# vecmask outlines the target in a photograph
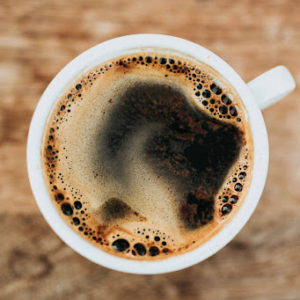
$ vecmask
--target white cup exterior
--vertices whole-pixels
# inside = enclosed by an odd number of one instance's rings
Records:
[[[254,211],[262,193],[267,174],[268,164],[268,138],[263,118],[260,110],[247,85],[240,77],[226,62],[210,51],[194,43],[177,37],[154,34],[138,34],[116,38],[97,45],[78,56],[61,70],[52,81],[44,92],[35,110],[30,127],[27,146],[27,164],[30,183],[36,201],[45,219],[60,238],[68,245],[81,255],[98,264],[114,270],[137,274],[159,274],[179,270],[191,266],[204,260],[218,251],[233,239],[246,223]],[[138,261],[126,259],[111,255],[89,243],[69,227],[60,216],[51,199],[43,177],[41,156],[43,132],[51,111],[62,94],[71,83],[95,65],[113,58],[138,51],[157,51],[170,54],[175,53],[185,56],[190,56],[203,62],[215,69],[230,82],[240,96],[246,108],[252,133],[254,153],[252,179],[247,196],[240,208],[231,221],[226,225],[215,235],[205,243],[194,250],[177,256],[155,261]]]

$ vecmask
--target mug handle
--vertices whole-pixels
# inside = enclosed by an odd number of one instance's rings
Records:
[[[295,89],[296,84],[294,79],[289,71],[286,67],[282,66],[277,66],[262,74],[252,80],[247,84],[256,101],[258,105],[261,110],[275,103],[283,98]]]

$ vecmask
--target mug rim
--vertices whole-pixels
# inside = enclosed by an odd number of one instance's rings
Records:
[[[209,50],[190,41],[176,37],[158,34],[135,34],[115,38],[99,44],[85,51],[70,62],[54,77],[42,95],[37,105],[32,118],[28,135],[27,146],[27,166],[30,183],[35,199],[42,214],[50,226],[61,239],[75,251],[90,260],[98,264],[114,270],[136,274],[160,274],[175,271],[189,267],[206,259],[217,252],[232,240],[244,226],[254,211],[261,196],[267,175],[269,154],[267,133],[262,114],[245,82],[241,78],[225,61]],[[163,49],[192,56],[210,66],[218,72],[235,88],[245,106],[248,116],[253,142],[253,166],[252,177],[248,193],[241,206],[231,220],[212,237],[194,250],[168,258],[152,261],[138,261],[119,257],[109,254],[93,245],[78,234],[61,218],[51,199],[44,180],[41,158],[42,140],[45,126],[51,112],[57,101],[69,84],[82,74],[97,64],[132,51],[148,51],[145,49]]]

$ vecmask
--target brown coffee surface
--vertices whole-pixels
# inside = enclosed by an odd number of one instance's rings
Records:
[[[97,247],[111,254],[130,259],[148,260],[163,259],[195,249],[213,236],[230,221],[243,202],[251,180],[252,162],[252,141],[245,110],[237,92],[221,75],[203,63],[193,59],[159,53],[135,53],[108,61],[95,67],[75,80],[58,100],[46,125],[42,149],[43,171],[51,199],[66,223],[80,235]]]

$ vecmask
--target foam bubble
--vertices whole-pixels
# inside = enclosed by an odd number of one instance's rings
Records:
[[[134,245],[134,249],[135,249],[138,255],[143,256],[146,254],[146,248],[143,244],[139,243],[138,243]]]
[[[154,246],[153,246],[149,248],[149,255],[151,256],[155,256],[159,255],[160,251],[158,247]]]
[[[124,239],[119,239],[115,241],[114,241],[112,245],[113,248],[117,251],[122,252],[128,249],[130,245],[128,241]]]
[[[229,204],[225,204],[224,206],[223,204],[221,211],[223,215],[226,215],[230,213],[232,209],[232,206]]]
[[[63,213],[64,214],[68,216],[72,216],[73,214],[73,210],[70,204],[68,203],[64,203],[61,205],[61,209]]]

